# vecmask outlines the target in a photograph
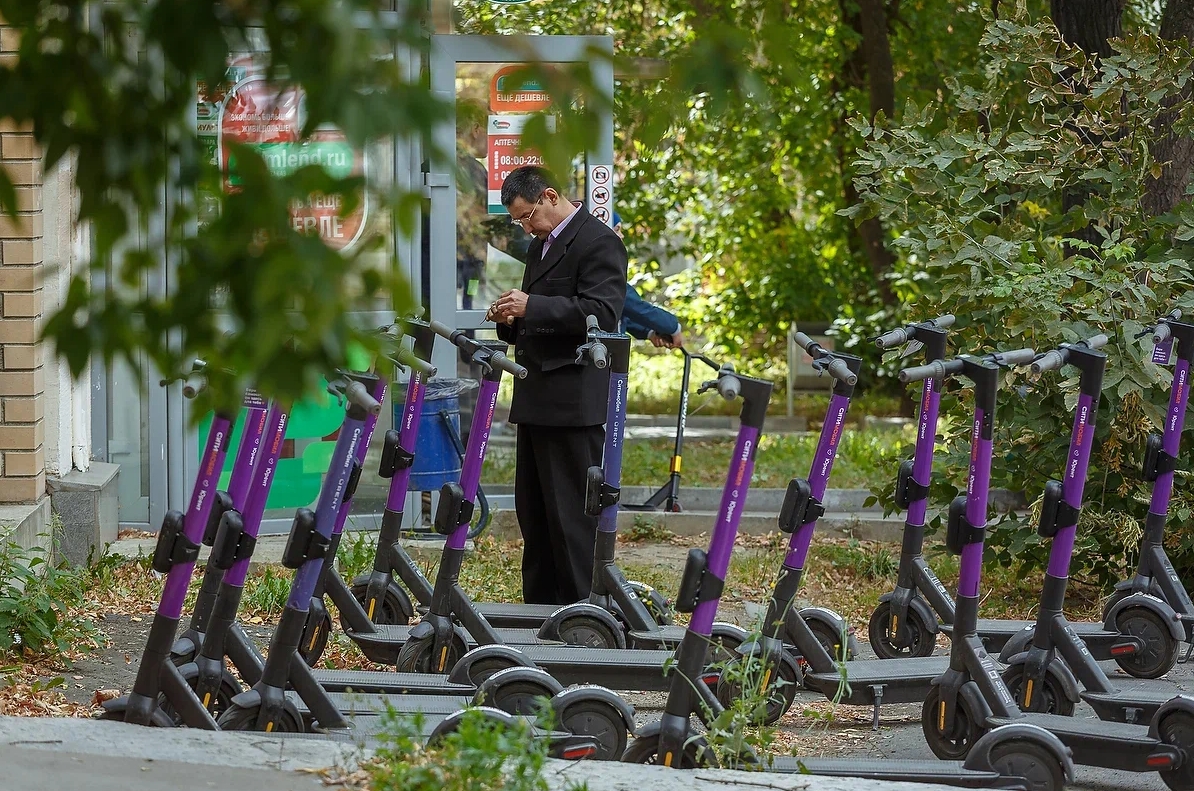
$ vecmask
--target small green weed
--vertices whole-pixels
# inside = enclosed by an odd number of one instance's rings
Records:
[[[293,573],[284,567],[268,565],[247,576],[242,597],[242,606],[245,612],[265,619],[280,615],[289,596]]]
[[[667,542],[675,535],[664,526],[662,520],[643,514],[636,514],[631,527],[622,531],[621,535],[627,542]]]
[[[42,548],[25,549],[12,542],[5,542],[0,548],[0,655],[19,654],[26,651],[35,654],[61,654],[92,641],[97,632],[91,622],[70,616],[70,609],[82,603],[87,586],[87,572],[64,563],[53,563]]]
[[[543,771],[547,755],[547,743],[533,738],[531,722],[520,719],[511,727],[503,727],[477,710],[466,712],[457,729],[432,746],[424,745],[422,716],[410,717],[389,708],[382,716],[383,732],[379,749],[374,760],[363,767],[371,791],[548,791]]]
[[[883,580],[894,578],[898,570],[899,560],[887,547],[880,545],[870,545],[864,546],[854,539],[850,539],[846,544],[830,544],[820,547],[818,555],[838,569],[849,569],[856,576],[871,580]]]
[[[377,533],[370,531],[357,531],[344,534],[337,553],[337,567],[340,574],[343,579],[350,582],[358,576],[372,569],[377,549]]]

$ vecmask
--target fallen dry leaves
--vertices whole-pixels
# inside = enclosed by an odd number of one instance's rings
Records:
[[[56,665],[27,662],[20,665],[4,668],[0,677],[0,715],[9,716],[54,717],[78,717],[83,718],[91,716],[92,710],[91,706],[70,702],[59,687],[63,679],[55,674],[62,669]],[[56,680],[59,685],[52,681],[45,681],[47,677]]]

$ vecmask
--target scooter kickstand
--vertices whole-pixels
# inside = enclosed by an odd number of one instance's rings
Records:
[[[880,708],[882,701],[884,685],[877,685],[871,688],[874,693],[874,697],[872,721],[872,730],[877,732],[879,730],[880,716]]]
[[[1183,657],[1178,660],[1177,664],[1185,664],[1189,662],[1194,654],[1194,638],[1187,642],[1188,647]]]

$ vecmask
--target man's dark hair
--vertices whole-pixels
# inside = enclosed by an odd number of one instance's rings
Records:
[[[516,197],[521,197],[528,203],[535,203],[547,188],[551,188],[559,192],[558,182],[550,172],[544,168],[536,166],[522,166],[512,171],[504,180],[501,190],[501,204],[508,208]]]

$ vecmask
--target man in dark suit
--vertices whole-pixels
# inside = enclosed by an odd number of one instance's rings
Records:
[[[515,347],[514,359],[528,369],[527,378],[515,381],[510,421],[518,425],[515,488],[516,511],[524,541],[522,577],[525,602],[562,605],[589,597],[597,519],[583,513],[587,468],[602,463],[609,374],[593,366],[576,364],[576,348],[585,341],[587,315],[595,315],[604,330],[617,332],[626,291],[627,254],[619,236],[587,211],[564,198],[550,175],[540,167],[523,167],[512,172],[504,182],[500,196],[514,223],[533,236],[521,288],[505,292],[490,307],[486,319],[496,321],[499,337]]]

